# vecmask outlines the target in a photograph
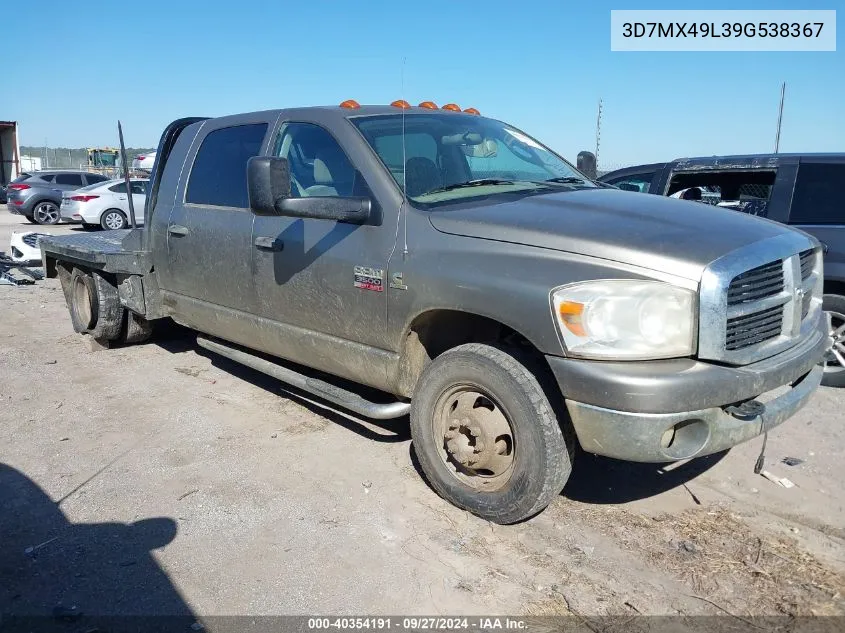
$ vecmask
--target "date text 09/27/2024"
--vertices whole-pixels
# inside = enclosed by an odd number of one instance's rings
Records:
[[[506,630],[524,630],[528,627],[526,621],[518,618],[500,617],[426,617],[422,616],[404,617],[312,617],[308,619],[308,630],[366,630],[370,629],[377,630],[436,631],[473,631]]]

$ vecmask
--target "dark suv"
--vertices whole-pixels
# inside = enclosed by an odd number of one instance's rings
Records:
[[[782,154],[689,158],[678,159],[670,162],[629,167],[604,174],[600,180],[625,190],[677,197],[729,208],[795,226],[813,235],[822,242],[824,251],[824,303],[834,344],[827,357],[823,385],[845,387],[845,195],[842,190],[845,179],[845,153],[832,154]]]
[[[87,185],[105,181],[109,179],[103,175],[81,171],[64,170],[42,171],[22,174],[6,187],[7,199],[7,207],[11,213],[25,216],[31,222],[41,224],[57,224],[60,219],[60,208],[63,191],[75,190]]]

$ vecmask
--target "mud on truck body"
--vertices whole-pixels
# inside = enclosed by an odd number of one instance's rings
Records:
[[[155,320],[169,318],[199,333],[198,344],[365,417],[402,419],[409,414],[414,449],[428,481],[443,498],[486,519],[509,524],[539,513],[562,490],[572,470],[575,448],[628,461],[667,462],[720,452],[776,427],[803,406],[820,383],[819,361],[830,342],[820,317],[822,268],[819,243],[807,234],[769,221],[686,202],[597,187],[544,145],[510,125],[469,112],[435,109],[433,104],[368,106],[346,101],[341,107],[314,107],[175,121],[162,134],[146,206],[145,228],[44,239],[41,244],[48,276],[60,277],[75,329],[103,341],[139,342],[148,338]]]

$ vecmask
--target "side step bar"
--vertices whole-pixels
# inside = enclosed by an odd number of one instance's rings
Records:
[[[368,418],[382,420],[402,417],[410,412],[411,404],[406,402],[376,403],[367,400],[352,392],[318,379],[309,377],[264,359],[221,342],[198,336],[197,344],[202,347],[260,372],[264,373],[304,391],[329,401],[341,407]]]

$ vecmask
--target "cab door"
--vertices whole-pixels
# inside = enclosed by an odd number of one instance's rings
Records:
[[[375,211],[369,224],[357,225],[326,220],[271,216],[256,216],[253,224],[252,257],[258,312],[270,325],[272,332],[264,343],[267,351],[319,369],[374,385],[384,385],[384,368],[392,355],[386,351],[387,264],[396,233],[380,225],[378,205],[362,175],[354,166],[343,146],[325,127],[305,121],[283,121],[274,144],[274,154],[288,159],[291,173],[291,195],[295,197],[329,197],[362,196],[371,198]]]
[[[251,324],[255,298],[251,267],[251,243],[253,215],[249,207],[246,176],[247,160],[263,152],[268,131],[274,121],[260,114],[217,119],[206,123],[199,132],[183,169],[166,229],[169,274],[162,288],[164,304],[178,321],[191,327],[248,345],[252,339],[248,331]]]

